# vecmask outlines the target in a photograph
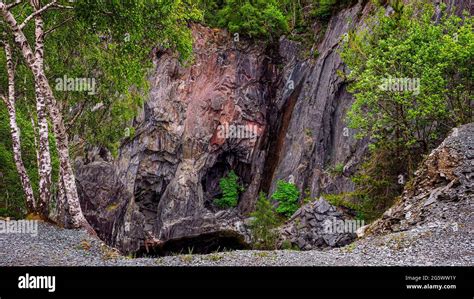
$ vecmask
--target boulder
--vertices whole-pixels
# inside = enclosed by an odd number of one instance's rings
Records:
[[[306,250],[329,247],[338,247],[346,245],[352,242],[356,237],[356,230],[364,224],[355,220],[351,220],[342,213],[334,213],[338,209],[329,203],[322,197],[320,199],[302,206],[279,230],[281,236],[279,242],[281,248],[287,242],[303,250]]]
[[[134,201],[133,195],[128,192],[116,173],[115,167],[109,162],[101,161],[97,161],[84,165],[76,166],[76,181],[82,209],[85,216],[91,226],[93,227],[100,239],[126,253],[138,251],[146,236],[144,229],[144,217],[139,211]]]

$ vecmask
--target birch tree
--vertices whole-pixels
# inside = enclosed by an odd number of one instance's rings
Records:
[[[68,139],[62,115],[59,110],[57,103],[50,85],[44,71],[43,65],[37,62],[43,62],[43,51],[37,51],[35,56],[32,48],[23,31],[28,21],[43,13],[49,8],[56,4],[56,1],[52,1],[25,18],[25,19],[20,25],[10,10],[12,6],[22,1],[18,1],[11,5],[7,5],[1,1],[0,4],[0,12],[10,32],[14,37],[17,46],[20,50],[27,65],[31,70],[34,76],[35,85],[37,85],[38,92],[43,97],[48,108],[54,131],[63,178],[64,186],[64,190],[68,206],[68,211],[72,221],[72,226],[77,228],[80,227],[91,228],[84,216],[79,201],[74,174],[69,158],[69,148]],[[41,49],[44,45],[40,40],[37,46]]]
[[[128,1],[82,1],[78,2],[27,0],[0,1],[0,19],[6,24],[7,32],[14,37],[16,45],[23,58],[23,63],[33,75],[35,91],[38,132],[39,197],[38,210],[41,214],[46,214],[51,191],[51,154],[48,150],[48,116],[59,158],[58,188],[55,198],[58,208],[60,222],[72,222],[74,227],[89,226],[82,213],[70,158],[81,154],[80,150],[88,145],[104,147],[114,153],[124,136],[124,129],[130,126],[146,95],[148,70],[152,65],[152,56],[155,48],[174,50],[184,62],[192,52],[192,39],[188,25],[190,20],[198,20],[202,16],[193,1],[183,0]],[[54,94],[50,82],[64,76],[80,78],[93,78],[100,82],[97,92],[92,95],[58,89],[56,84]],[[30,93],[33,84],[25,85]]]
[[[4,48],[6,60],[6,65],[8,81],[8,91],[7,96],[0,94],[0,97],[7,107],[12,140],[14,161],[18,172],[26,200],[26,205],[28,213],[34,213],[36,209],[34,194],[30,179],[28,175],[22,159],[21,148],[20,130],[19,129],[16,118],[15,97],[15,68],[13,58],[13,51],[8,41],[4,38],[0,43]]]
[[[51,195],[51,172],[52,174],[51,158],[48,135],[49,132],[48,127],[47,115],[45,99],[41,92],[41,88],[37,82],[35,82],[35,89],[38,131],[38,161],[39,183],[39,192],[38,213],[44,217],[48,217],[49,211],[49,202]],[[44,68],[43,58],[44,56],[44,25],[42,17],[38,12],[41,9],[40,0],[31,0],[30,2],[36,14],[35,17],[35,62],[41,70]]]

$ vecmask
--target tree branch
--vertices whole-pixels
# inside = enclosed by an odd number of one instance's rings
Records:
[[[86,105],[84,104],[86,103],[82,103],[80,108],[79,110],[66,125],[66,131],[69,132],[70,132],[71,129],[76,122],[77,120],[82,114]]]
[[[50,33],[57,29],[71,20],[75,18],[74,17],[75,16],[70,17],[60,23],[49,29],[43,33],[43,36],[45,36]]]
[[[20,4],[21,4],[22,0],[16,0],[15,2],[10,4],[6,6],[7,10],[9,10]]]
[[[21,30],[26,26],[27,22],[34,18],[36,16],[42,13],[52,6],[55,5],[57,0],[53,0],[53,1],[49,3],[40,9],[36,11],[30,15],[19,25],[19,29]]]
[[[68,9],[74,9],[74,7],[70,6],[63,5],[57,4],[54,5],[55,8]]]

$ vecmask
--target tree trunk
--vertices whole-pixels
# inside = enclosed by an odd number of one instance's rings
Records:
[[[73,227],[84,227],[92,234],[93,230],[83,215],[78,196],[73,170],[69,160],[68,138],[63,119],[58,107],[57,103],[43,69],[38,66],[35,62],[35,57],[29,44],[23,32],[20,28],[12,14],[7,10],[6,5],[0,2],[0,10],[4,19],[15,38],[15,41],[21,51],[28,66],[32,71],[34,76],[35,82],[39,87],[41,94],[44,96],[45,102],[48,107],[53,126],[53,130],[55,135],[60,163],[60,166],[63,170],[63,175],[64,189],[68,205],[68,211],[71,217]]]
[[[38,161],[39,183],[39,192],[38,213],[44,217],[49,219],[49,203],[51,195],[51,174],[52,170],[50,150],[48,136],[48,126],[45,101],[40,88],[39,84],[35,82],[35,89],[37,113],[39,133],[39,150]],[[43,28],[44,24],[41,16],[37,15],[35,18],[35,63],[39,69],[43,69],[44,43],[43,36],[44,32]],[[32,1],[36,11],[40,9],[39,5],[39,1]]]
[[[5,101],[9,115],[11,135],[12,139],[14,161],[18,172],[26,200],[26,205],[28,213],[34,213],[36,209],[34,195],[30,180],[27,173],[26,169],[22,160],[21,150],[20,131],[17,124],[16,118],[15,97],[14,74],[15,74],[12,56],[12,50],[9,44],[5,41],[4,47],[6,56],[8,80],[8,97]]]
[[[64,190],[64,186],[62,178],[62,171],[60,167],[59,172],[59,174],[57,183],[56,204],[56,212],[55,210],[56,218],[56,222],[64,227],[68,227],[69,225],[68,224],[70,221],[66,219],[66,214],[67,208],[65,195]]]
[[[32,114],[27,106],[28,113],[30,118],[31,126],[32,124],[34,142],[36,157],[37,161],[37,165],[39,165],[39,157],[38,144],[37,135],[38,135],[36,122]]]

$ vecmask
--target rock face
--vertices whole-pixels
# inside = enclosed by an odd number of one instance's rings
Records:
[[[125,251],[148,244],[163,248],[169,244],[194,245],[201,242],[203,237],[216,244],[223,240],[231,247],[242,248],[251,240],[244,220],[254,208],[259,191],[273,193],[277,179],[293,180],[300,190],[306,190],[305,195],[315,197],[323,193],[351,191],[353,186],[348,177],[365,151],[365,141],[354,141],[353,133],[344,126],[343,115],[353,100],[336,72],[345,71],[337,52],[341,36],[360,21],[366,9],[365,5],[358,4],[342,11],[331,20],[322,42],[314,46],[321,54],[315,59],[298,59],[304,51],[298,43],[282,38],[277,49],[239,40],[224,31],[193,25],[194,47],[194,62],[188,66],[182,66],[172,53],[158,49],[154,56],[155,69],[150,78],[151,90],[142,112],[135,121],[135,134],[122,144],[118,158],[107,165],[88,165],[90,159],[78,171],[81,197],[87,219],[105,236],[105,240]],[[213,200],[220,195],[219,180],[233,169],[246,190],[240,195],[238,207],[220,211],[213,204]],[[120,217],[126,210],[141,215],[138,224],[143,228],[132,243],[141,245],[130,246],[128,241],[116,239],[127,235],[117,233],[118,226],[122,232],[126,221]],[[344,164],[344,174],[335,178],[326,171],[338,164]],[[111,203],[117,204],[117,215],[106,209]],[[89,171],[93,171],[99,181],[94,183]],[[114,174],[110,181],[104,182],[109,173]],[[92,198],[93,193],[101,194],[100,198]],[[354,20],[349,26],[348,18]]]
[[[337,210],[336,207],[330,204],[321,197],[319,200],[307,204],[298,209],[294,214],[280,230],[281,237],[279,243],[281,248],[290,245],[292,247],[296,246],[300,249],[305,250],[328,247],[337,247],[346,245],[352,242],[356,237],[355,231],[364,224],[362,221],[352,220],[345,216],[343,212]]]
[[[454,129],[447,139],[427,157],[421,168],[416,172],[416,176],[412,184],[405,189],[399,202],[385,212],[382,218],[371,225],[368,230],[372,233],[382,233],[404,231],[420,225],[451,226],[465,225],[474,230],[474,122]]]
[[[156,69],[151,78],[151,92],[142,114],[137,120],[138,124],[135,136],[122,146],[117,164],[119,174],[145,218],[145,231],[161,244],[168,242],[180,242],[187,240],[191,244],[203,236],[236,236],[234,246],[244,246],[249,240],[239,208],[220,211],[213,204],[213,200],[220,195],[219,179],[234,169],[247,191],[242,196],[240,203],[243,207],[249,203],[244,198],[254,198],[259,189],[260,171],[265,156],[260,150],[267,121],[267,109],[271,83],[273,82],[276,68],[263,53],[263,49],[257,45],[234,44],[231,36],[225,32],[194,25],[193,30],[194,42],[194,63],[186,67],[181,65],[172,53],[156,51]]]
[[[102,161],[96,161],[83,166],[77,167],[76,178],[81,204],[84,214],[95,230],[100,238],[112,246],[120,248],[125,252],[134,252],[139,250],[141,245],[145,241],[144,219],[134,202],[133,195],[127,191],[118,177],[114,166],[108,162]]]
[[[194,61],[183,67],[172,53],[159,49],[154,52],[154,70],[150,78],[151,91],[142,111],[134,122],[135,134],[122,142],[118,159],[98,164],[89,158],[77,169],[82,203],[87,219],[107,242],[126,252],[148,249],[149,245],[163,251],[189,247],[205,252],[211,248],[243,248],[251,241],[245,219],[254,208],[258,192],[274,193],[278,179],[293,181],[305,197],[318,198],[321,194],[353,191],[354,186],[349,178],[366,152],[367,141],[353,139],[354,133],[345,126],[344,117],[353,100],[338,73],[347,71],[338,54],[338,48],[345,33],[362,25],[364,18],[371,9],[370,1],[359,1],[359,3],[340,11],[332,17],[322,38],[311,50],[311,58],[303,58],[305,50],[299,43],[282,38],[277,46],[270,47],[239,40],[222,30],[209,29],[199,25],[192,25],[194,41]],[[238,207],[220,211],[212,202],[220,195],[219,180],[232,170],[236,171],[245,190],[239,197]],[[328,246],[341,245],[347,238],[329,240],[317,236],[314,242],[307,238],[303,247],[318,247],[322,241]],[[336,176],[329,170],[338,166],[344,170]],[[134,225],[134,230],[126,232],[128,220]],[[321,26],[315,26],[315,35],[321,34]]]
[[[294,44],[283,39],[280,48],[280,54],[288,60],[282,76],[283,86],[279,89],[275,98],[275,105],[282,116],[276,123],[274,132],[269,141],[269,150],[265,172],[267,176],[263,188],[270,193],[274,192],[277,180],[292,177],[298,187],[312,197],[317,197],[323,193],[337,193],[353,190],[354,186],[349,178],[366,150],[366,141],[353,138],[355,132],[346,127],[344,116],[354,99],[346,90],[346,86],[338,72],[347,72],[338,53],[338,49],[345,33],[361,24],[363,18],[371,7],[360,3],[350,8],[342,10],[330,20],[324,38],[321,43],[313,47],[313,52],[317,50],[319,54],[315,60],[310,59],[299,61],[294,51]],[[342,164],[344,170],[343,175],[337,176],[330,175],[328,169]]]
[[[338,73],[348,71],[342,63],[337,51],[344,34],[353,29],[362,26],[364,18],[371,9],[370,1],[359,1],[359,3],[342,10],[332,17],[321,40],[311,48],[312,58],[301,58],[305,51],[299,43],[282,38],[277,46],[269,47],[236,39],[224,31],[193,25],[194,61],[183,67],[172,53],[159,49],[154,52],[155,69],[150,77],[151,90],[142,112],[134,122],[135,134],[123,142],[117,159],[112,161],[110,156],[100,151],[96,154],[108,161],[99,162],[88,157],[78,169],[77,174],[81,201],[86,217],[104,240],[126,252],[148,250],[150,246],[166,252],[193,246],[196,252],[220,248],[244,248],[250,240],[245,219],[254,208],[258,192],[274,193],[278,179],[293,181],[305,197],[318,198],[321,194],[353,191],[354,186],[349,178],[366,152],[367,141],[353,138],[354,133],[344,124],[344,116],[353,101]],[[220,195],[219,180],[233,169],[246,190],[240,195],[238,207],[221,211],[213,205],[213,200]],[[318,234],[313,237],[290,233],[288,237],[306,248],[342,245],[353,236],[345,236],[329,239]],[[456,181],[429,197],[429,201],[437,201],[458,186]],[[312,215],[335,216],[312,212],[317,208],[307,205],[299,218],[310,223]],[[337,166],[344,170],[336,176],[328,170]],[[321,229],[310,224],[303,232]],[[315,36],[321,34],[321,26],[314,26]],[[409,218],[419,216],[414,209]]]

